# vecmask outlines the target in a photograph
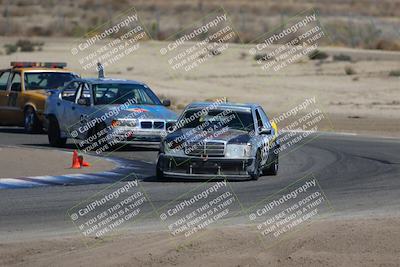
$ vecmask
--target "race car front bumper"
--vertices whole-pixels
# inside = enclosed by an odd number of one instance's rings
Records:
[[[250,173],[254,168],[254,158],[241,158],[235,159],[218,157],[210,157],[206,159],[199,157],[184,157],[168,156],[164,154],[160,154],[158,160],[158,168],[163,172],[165,177],[182,178],[190,178],[197,179],[218,177],[223,178],[236,178],[241,179],[250,177]]]
[[[113,142],[119,144],[144,145],[159,145],[161,141],[162,137],[165,132],[166,131],[160,130],[151,129],[141,130],[137,130],[135,129],[134,131],[127,129],[129,130],[123,131],[120,130],[111,132],[110,134],[112,141]]]

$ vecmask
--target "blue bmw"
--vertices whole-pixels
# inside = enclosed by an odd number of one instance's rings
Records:
[[[83,79],[79,78],[71,81],[60,90],[52,92],[51,96],[47,99],[45,114],[48,120],[48,135],[49,143],[53,146],[64,146],[68,138],[81,139],[80,143],[87,145],[97,142],[97,147],[101,145],[121,143],[137,145],[158,144],[171,123],[172,125],[177,120],[177,114],[166,107],[170,106],[170,100],[161,101],[147,85],[138,81],[104,78]]]

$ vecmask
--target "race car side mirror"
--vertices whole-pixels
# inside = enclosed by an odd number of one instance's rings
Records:
[[[263,128],[260,130],[260,135],[270,135],[272,133],[271,129]]]
[[[167,107],[169,107],[171,105],[171,101],[168,99],[166,99],[162,101],[162,104]]]

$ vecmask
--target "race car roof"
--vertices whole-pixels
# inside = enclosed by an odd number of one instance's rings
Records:
[[[75,81],[91,83],[92,84],[110,84],[114,83],[127,84],[132,84],[145,85],[144,83],[134,80],[119,79],[107,78],[78,78],[80,79],[75,79]]]
[[[254,109],[260,106],[258,104],[250,103],[235,103],[227,102],[223,103],[215,102],[193,102],[187,106],[187,109],[210,107],[211,107],[215,105],[216,108],[227,109],[247,110]]]

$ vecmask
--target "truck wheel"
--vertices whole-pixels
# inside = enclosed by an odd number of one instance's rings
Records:
[[[42,128],[39,120],[33,107],[27,107],[24,113],[24,129],[25,133],[30,133],[28,134],[36,133],[40,132],[41,128]]]
[[[56,147],[64,147],[66,143],[67,139],[68,138],[62,138],[61,135],[60,131],[59,124],[56,118],[52,117],[49,118],[48,133],[48,139],[51,146]]]
[[[275,159],[271,162],[267,169],[266,168],[263,172],[263,174],[268,175],[273,175],[273,176],[277,175],[279,167],[279,154],[278,154]]]
[[[255,161],[254,165],[255,163],[254,169],[252,173],[250,173],[251,180],[258,180],[261,174],[261,155],[259,150],[256,155]]]

